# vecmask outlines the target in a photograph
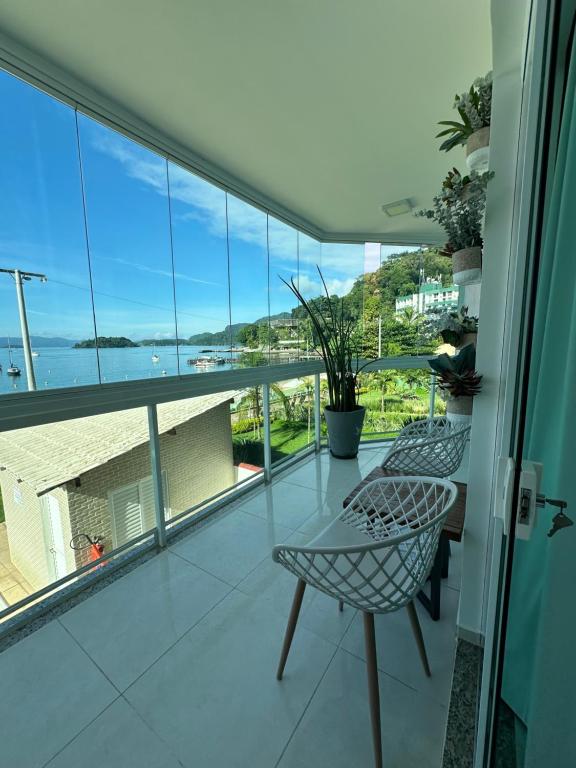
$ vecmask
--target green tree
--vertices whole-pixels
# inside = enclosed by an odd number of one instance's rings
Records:
[[[270,327],[268,324],[262,323],[257,326],[257,342],[260,347],[266,349],[268,348],[273,349],[277,348],[279,339],[278,333],[275,329]]]
[[[239,343],[252,349],[258,348],[259,338],[259,326],[255,324],[249,324],[238,330],[237,335],[237,339]]]

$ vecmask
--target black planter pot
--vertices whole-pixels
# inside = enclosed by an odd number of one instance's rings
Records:
[[[359,405],[355,411],[338,412],[326,407],[324,413],[328,430],[328,439],[330,452],[334,457],[344,459],[351,459],[357,456],[366,409]]]

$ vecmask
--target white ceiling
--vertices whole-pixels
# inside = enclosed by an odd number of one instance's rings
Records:
[[[187,148],[324,232],[382,236],[390,241],[431,239],[431,223],[408,214],[389,219],[381,210],[381,204],[410,197],[417,207],[429,204],[448,168],[464,165],[463,152],[439,153],[436,121],[452,118],[452,98],[491,67],[490,0],[129,0],[0,0],[1,32],[139,118],[163,136]]]

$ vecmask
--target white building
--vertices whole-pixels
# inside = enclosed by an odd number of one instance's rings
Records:
[[[395,305],[395,310],[397,315],[407,309],[412,309],[419,314],[424,314],[435,310],[448,311],[458,308],[459,298],[459,287],[455,285],[443,286],[440,280],[428,279],[420,288],[417,293],[396,298]]]

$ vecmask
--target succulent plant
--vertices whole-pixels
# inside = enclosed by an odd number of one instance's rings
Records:
[[[440,151],[450,151],[453,147],[466,144],[467,140],[474,132],[490,125],[491,119],[492,85],[492,75],[490,71],[485,77],[476,79],[467,93],[456,95],[454,106],[461,118],[461,122],[453,121],[440,121],[438,125],[449,126],[437,134],[437,138],[448,137],[440,146]]]
[[[443,353],[428,362],[438,382],[439,388],[452,398],[474,396],[480,392],[482,376],[475,370],[475,346],[469,343],[453,357]]]
[[[461,343],[464,334],[471,333],[476,333],[478,329],[478,318],[473,316],[468,315],[468,306],[462,306],[459,310],[445,314],[438,320],[438,330],[444,342],[456,347]]]

